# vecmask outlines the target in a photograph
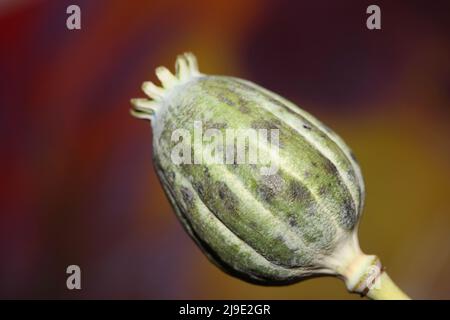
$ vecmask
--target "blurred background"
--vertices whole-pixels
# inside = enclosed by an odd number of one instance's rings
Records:
[[[0,5],[0,178],[0,298],[10,298],[267,299],[359,299],[358,295],[349,295],[340,280],[331,278],[314,279],[284,287],[260,287],[231,278],[209,263],[183,230],[164,195],[152,166],[151,130],[148,123],[129,117],[130,97],[144,97],[139,87],[144,80],[155,81],[154,68],[160,65],[172,67],[177,54],[190,50],[197,55],[201,70],[206,73],[238,76],[255,82],[281,94],[315,115],[341,135],[354,151],[361,164],[367,187],[366,206],[360,228],[360,241],[364,252],[379,255],[392,278],[413,298],[434,299],[450,298],[450,25],[448,1],[263,1],[259,0],[193,1],[55,1],[1,0]],[[66,287],[66,266],[78,264],[82,271],[82,290],[69,291]],[[366,28],[366,9],[371,3],[381,6],[382,30],[371,31]],[[66,27],[66,8],[72,4],[80,5],[82,30],[69,31]]]

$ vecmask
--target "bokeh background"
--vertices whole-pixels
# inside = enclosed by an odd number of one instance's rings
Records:
[[[156,80],[153,69],[159,65],[173,66],[177,53],[192,51],[197,55],[202,72],[237,76],[254,81],[287,97],[315,115],[339,133],[353,149],[361,164],[367,187],[366,205],[360,229],[360,242],[365,252],[378,254],[397,283],[414,298],[433,299],[450,298],[450,25],[448,1],[262,1],[258,0],[194,1],[11,1],[1,0],[0,5],[0,173],[0,298],[39,298],[238,299],[360,299],[355,295],[348,295],[341,280],[330,278],[313,279],[286,287],[259,287],[227,276],[209,262],[183,231],[163,193],[152,166],[151,130],[148,124],[129,117],[129,98],[143,96],[139,87],[144,80]],[[382,31],[370,31],[365,27],[367,5],[376,3],[382,8]],[[82,268],[82,291],[66,290],[66,266],[76,264]],[[71,4],[80,5],[82,14],[82,31],[66,30],[66,7]]]

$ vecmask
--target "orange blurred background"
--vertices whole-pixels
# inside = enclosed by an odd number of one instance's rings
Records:
[[[450,2],[446,1],[219,1],[20,1],[0,2],[0,129],[2,142],[0,200],[0,298],[281,299],[359,299],[358,295],[349,295],[340,279],[319,278],[284,287],[259,287],[230,277],[211,264],[183,231],[162,191],[152,166],[151,130],[148,124],[129,117],[130,97],[143,97],[139,87],[144,80],[156,81],[153,69],[160,65],[173,66],[176,55],[185,51],[195,52],[203,73],[231,75],[251,80],[285,96],[313,114],[338,132],[353,149],[361,164],[367,187],[366,206],[360,228],[360,241],[364,252],[379,255],[392,278],[414,298],[435,299],[450,298],[450,41]],[[382,8],[382,30],[371,31],[366,28],[366,7],[374,2]],[[82,291],[69,291],[66,287],[66,266],[78,264],[82,271]],[[82,30],[71,31],[66,28],[66,8],[71,4],[80,5]]]

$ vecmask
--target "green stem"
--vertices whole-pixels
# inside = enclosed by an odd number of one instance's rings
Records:
[[[383,272],[380,276],[377,282],[367,293],[367,297],[374,300],[410,300],[411,298],[404,293],[392,280],[386,272]]]
[[[347,289],[351,292],[360,294],[374,300],[411,300],[392,280],[384,270],[378,257],[374,255],[367,255],[361,252],[359,248],[355,246],[354,248],[345,248],[339,252],[343,267],[338,268],[338,272],[342,275],[345,281]]]

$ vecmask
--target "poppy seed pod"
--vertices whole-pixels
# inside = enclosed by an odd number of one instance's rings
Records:
[[[296,282],[306,278],[323,275],[338,276],[344,280],[348,290],[377,299],[400,299],[408,297],[388,278],[376,256],[363,254],[358,244],[357,229],[364,203],[365,189],[360,168],[353,154],[340,137],[313,116],[282,97],[251,82],[233,77],[205,75],[199,72],[194,55],[188,53],[177,57],[175,75],[162,66],[155,70],[162,87],[144,81],[143,90],[151,99],[132,99],[132,114],[139,118],[150,120],[153,132],[153,158],[156,171],[167,196],[185,229],[210,260],[230,274],[250,282],[266,285],[282,285]]]

